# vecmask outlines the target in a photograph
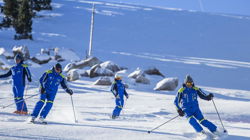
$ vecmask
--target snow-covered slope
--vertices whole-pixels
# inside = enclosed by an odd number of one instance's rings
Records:
[[[96,8],[93,54],[102,60],[110,60],[122,66],[128,67],[131,72],[138,67],[147,68],[152,66],[159,68],[161,72],[168,77],[179,77],[180,84],[186,74],[191,74],[197,84],[207,91],[215,94],[215,100],[226,128],[229,132],[228,140],[250,139],[250,118],[250,114],[248,110],[250,97],[249,76],[250,61],[249,56],[250,17],[196,12],[177,9],[140,6],[127,4],[96,1]],[[111,121],[110,116],[114,106],[114,101],[108,87],[92,86],[94,79],[83,78],[69,84],[75,92],[74,97],[79,123],[75,124],[69,95],[60,90],[51,113],[48,117],[49,126],[25,124],[26,116],[17,116],[12,114],[14,106],[0,111],[0,139],[102,139],[115,140],[129,139],[133,140],[172,139],[191,139],[195,137],[194,131],[184,118],[178,118],[162,127],[152,134],[147,134],[147,131],[177,115],[173,102],[176,91],[170,92],[153,91],[156,81],[160,81],[162,77],[150,77],[153,82],[149,85],[131,85],[127,92],[132,95],[127,101],[121,118]],[[53,11],[45,11],[38,13],[43,18],[36,18],[33,22],[33,33],[34,41],[23,40],[17,41],[12,40],[14,33],[13,29],[0,30],[0,46],[10,51],[13,45],[28,45],[32,55],[40,52],[40,48],[52,48],[56,47],[70,49],[76,52],[83,59],[88,48],[91,11],[91,1],[79,0],[53,0]],[[53,66],[55,62],[43,65],[34,65],[31,69],[34,81],[28,88],[26,95],[33,95],[38,93],[38,79],[43,72]],[[12,97],[11,84],[4,79],[0,85],[1,92],[0,101],[3,106],[13,102]],[[219,121],[212,102],[200,101],[205,117],[220,126]],[[32,110],[38,98],[27,100],[29,110]],[[67,60],[63,65],[71,60]]]

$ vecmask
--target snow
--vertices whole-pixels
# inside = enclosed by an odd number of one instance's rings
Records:
[[[24,45],[29,48],[31,56],[40,52],[40,48],[59,48],[59,54],[67,60],[61,63],[64,67],[68,63],[85,59],[89,38],[89,32],[92,3],[96,2],[96,11],[93,49],[93,55],[98,57],[102,61],[111,61],[120,66],[129,68],[119,73],[125,74],[123,82],[130,85],[128,89],[129,99],[125,101],[125,106],[119,119],[113,120],[109,118],[115,106],[114,98],[108,86],[98,86],[93,83],[100,77],[92,78],[82,77],[78,80],[68,83],[74,92],[73,97],[78,123],[75,123],[70,96],[60,88],[52,109],[47,118],[49,125],[41,125],[27,124],[28,116],[21,116],[13,114],[15,107],[11,106],[4,109],[0,108],[0,139],[58,139],[73,140],[77,139],[96,140],[128,140],[155,140],[169,139],[180,140],[186,140],[195,139],[195,132],[186,119],[179,117],[149,134],[147,132],[177,115],[173,101],[177,91],[180,87],[186,74],[191,74],[197,86],[201,88],[207,93],[211,93],[215,95],[214,101],[220,113],[223,123],[229,134],[226,140],[245,140],[250,139],[250,114],[249,109],[250,103],[249,70],[250,66],[249,51],[250,22],[249,17],[231,15],[204,13],[171,8],[164,8],[100,1],[70,0],[53,0],[53,11],[42,11],[37,14],[42,17],[33,19],[33,41],[26,40],[14,41],[13,37],[14,33],[13,29],[5,29],[0,31],[0,50],[0,54],[10,52],[15,45]],[[154,91],[153,89],[162,78],[158,76],[148,76],[151,84],[145,85],[136,83],[125,77],[139,67],[143,69],[156,66],[167,77],[177,77],[180,81],[175,91]],[[28,61],[32,74],[33,82],[27,85],[25,98],[38,93],[40,76],[47,70],[52,68],[56,61],[51,61],[47,64],[39,65]],[[12,87],[10,78],[0,80],[0,102],[2,106],[13,103]],[[217,125],[221,129],[221,125],[212,102],[199,100],[201,109],[205,117]],[[30,113],[39,99],[38,96],[27,100],[28,109]],[[14,65],[13,61],[0,58],[5,65]],[[41,59],[49,57],[45,55],[40,55]],[[7,72],[1,70],[1,74]]]

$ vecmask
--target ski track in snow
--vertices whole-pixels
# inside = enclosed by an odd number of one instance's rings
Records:
[[[225,68],[234,69],[239,67],[244,68],[250,68],[250,64],[249,62],[245,62],[229,60],[216,59],[208,58],[189,57],[171,56],[172,55],[161,56],[157,56],[150,54],[146,53],[142,54],[136,54],[125,52],[112,52],[113,54],[117,54],[131,56],[147,59],[155,60],[165,62],[171,62],[188,64],[201,65],[203,65],[202,64],[207,66],[221,68]]]

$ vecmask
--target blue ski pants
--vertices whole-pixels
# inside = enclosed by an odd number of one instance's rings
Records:
[[[186,112],[186,116],[188,119],[190,124],[196,131],[197,132],[201,132],[203,129],[200,124],[201,124],[205,127],[209,129],[210,132],[215,132],[217,128],[213,123],[209,121],[204,118],[202,113],[201,112],[199,108],[198,108],[194,110],[184,110],[185,114]],[[198,119],[199,123],[197,121]]]
[[[24,92],[25,88],[24,86],[13,86],[14,99],[16,104],[16,110],[19,111],[23,111],[27,112],[27,107],[23,97],[24,96]]]
[[[56,93],[45,93],[40,95],[40,100],[37,102],[32,114],[31,115],[31,116],[36,117],[39,115],[40,112],[40,117],[45,118],[46,118],[53,105],[54,100],[56,95]],[[45,103],[45,107],[44,105]]]
[[[115,102],[116,104],[116,106],[114,110],[113,111],[112,117],[113,116],[119,116],[124,104],[124,99],[116,98]]]

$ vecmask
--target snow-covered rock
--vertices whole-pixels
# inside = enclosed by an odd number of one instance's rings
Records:
[[[70,70],[67,74],[67,80],[70,81],[74,81],[79,79],[80,77],[80,75],[76,69],[74,69]]]
[[[91,57],[85,60],[82,60],[78,62],[72,63],[67,64],[64,69],[63,71],[68,71],[72,69],[81,69],[85,67],[91,67],[97,64],[100,64],[101,62],[98,58],[94,57]]]
[[[150,80],[146,78],[146,77],[142,75],[138,75],[135,80],[136,83],[149,84],[150,84]]]
[[[101,77],[93,83],[95,84],[93,85],[111,85],[112,83],[112,82],[109,77]]]
[[[51,59],[52,61],[52,58],[46,54],[37,54],[37,55],[31,58],[31,60],[35,63],[41,64],[45,64],[49,62]]]
[[[116,72],[120,70],[121,70],[120,67],[111,61],[107,61],[102,63],[101,62],[100,66],[105,69],[108,69],[114,72]]]
[[[93,66],[92,66],[90,70],[87,70],[87,72],[90,78],[101,76],[114,76],[114,74],[111,70],[102,68],[100,65],[101,64],[97,64]]]
[[[14,46],[12,49],[14,56],[18,53],[22,55],[25,61],[26,60],[30,58],[30,55],[29,50],[27,46]]]
[[[59,57],[59,55],[62,59],[67,60],[68,60],[72,62],[76,61],[80,61],[80,57],[71,49],[65,48],[55,48],[54,51],[55,58],[60,58]],[[57,60],[59,59],[55,59]]]
[[[144,71],[139,68],[138,68],[133,72],[128,75],[129,79],[130,78],[136,79],[139,75],[143,75],[144,77]]]
[[[158,75],[164,77],[165,77],[157,68],[153,67],[154,68],[150,68],[144,71],[144,73],[145,73],[149,75]]]
[[[175,90],[178,85],[178,78],[174,77],[172,78],[166,78],[157,83],[157,84],[154,89],[155,90],[166,90],[171,91]]]

